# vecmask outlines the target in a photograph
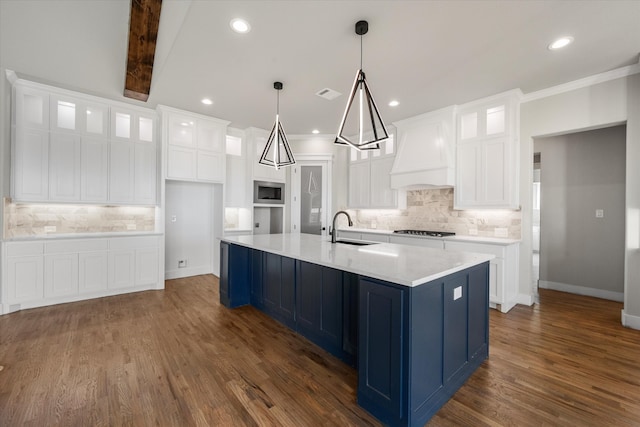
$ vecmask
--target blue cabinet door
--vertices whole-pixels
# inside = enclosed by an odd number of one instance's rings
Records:
[[[342,347],[345,362],[353,366],[357,366],[358,332],[358,308],[359,306],[358,293],[359,276],[353,273],[342,272],[342,288],[343,302],[342,306],[343,310],[342,323],[343,332]]]
[[[263,299],[264,311],[272,316],[282,323],[295,330],[295,260],[275,254],[265,252],[263,256],[264,269],[263,272]]]
[[[297,331],[312,341],[339,358],[344,359],[342,344],[343,325],[342,320],[343,309],[342,302],[342,271],[301,261],[297,261],[296,290],[296,323]]]
[[[252,305],[260,309],[263,309],[263,252],[261,251],[251,249],[251,267],[250,272],[251,276],[250,299]]]
[[[486,263],[475,267],[469,270],[469,281],[468,296],[469,302],[468,325],[469,330],[468,353],[468,360],[471,361],[480,358],[484,359],[488,351],[489,333],[488,325],[489,319],[489,301],[488,297],[489,293],[489,270]]]
[[[398,425],[406,421],[406,398],[403,394],[405,387],[407,374],[402,368],[405,363],[406,351],[404,346],[406,342],[407,318],[406,294],[409,290],[387,284],[373,279],[361,278],[359,292],[358,403],[387,425]]]
[[[220,302],[227,307],[235,307],[245,305],[250,303],[250,249],[246,247],[221,242],[220,247],[221,258],[220,279],[220,285],[219,289],[220,297]]]

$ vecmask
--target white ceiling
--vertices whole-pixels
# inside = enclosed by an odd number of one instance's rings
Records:
[[[499,1],[268,1],[164,0],[162,10],[150,98],[145,105],[122,98],[126,61],[130,0],[0,0],[0,67],[55,85],[151,107],[163,104],[232,121],[231,126],[241,128],[252,126],[270,129],[274,122],[276,92],[272,82],[281,81],[285,84],[280,96],[280,115],[287,134],[308,134],[314,128],[325,134],[335,134],[360,60],[360,37],[354,33],[354,22],[363,19],[369,21],[369,33],[363,37],[363,68],[386,124],[450,105],[463,103],[517,87],[528,93],[639,62],[640,47],[640,1],[537,1],[521,0]],[[547,44],[560,35],[572,35],[576,41],[563,51],[548,51]],[[244,36],[231,31],[228,22],[235,17],[247,18],[253,30]],[[327,86],[344,94],[331,102],[314,94]],[[199,102],[205,95],[215,102],[209,108]],[[396,98],[401,104],[393,109],[386,104]]]

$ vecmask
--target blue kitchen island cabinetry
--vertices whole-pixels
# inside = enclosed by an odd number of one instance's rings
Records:
[[[316,249],[310,237],[289,238],[295,243],[293,251],[288,240],[279,241],[277,248],[269,237],[243,236],[244,240],[225,239],[221,244],[220,302],[229,307],[250,303],[356,368],[358,372],[357,403],[385,424],[395,426],[423,426],[488,357],[489,264],[487,255],[447,252],[436,249],[412,247],[405,251],[404,245],[380,244],[376,250],[385,257],[375,258],[377,252],[367,252],[319,241]],[[426,264],[435,264],[422,272],[398,272],[416,257]],[[390,261],[384,259],[395,252],[399,255]],[[397,273],[397,282],[387,279]],[[368,256],[374,257],[373,261],[361,259]],[[406,274],[417,275],[414,280]],[[397,272],[389,271],[398,266]],[[403,253],[408,259],[401,260]]]

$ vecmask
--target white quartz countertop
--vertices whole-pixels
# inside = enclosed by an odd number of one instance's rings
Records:
[[[388,235],[394,235],[413,238],[452,241],[493,244],[498,245],[509,245],[521,242],[521,240],[517,239],[502,238],[496,237],[473,236],[459,235],[443,237],[425,236],[406,234],[396,234],[391,230],[385,230],[371,229],[350,227],[348,228],[338,228],[338,232],[352,232],[369,234]]]
[[[269,234],[262,235],[226,236],[220,240],[256,249],[353,273],[407,286],[416,286],[488,261],[494,257],[493,255],[454,251],[387,243],[379,243],[363,246],[357,246],[337,243],[332,244],[328,237],[306,234]]]
[[[4,239],[5,242],[35,241],[42,240],[62,240],[75,239],[102,238],[125,237],[157,236],[163,235],[163,233],[150,231],[149,232],[141,231],[131,231],[127,232],[106,232],[84,233],[55,234],[33,235],[13,237]]]

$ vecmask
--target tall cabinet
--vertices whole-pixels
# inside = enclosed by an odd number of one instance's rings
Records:
[[[479,208],[502,209],[519,209],[518,184],[518,171],[519,147],[518,142],[520,91],[515,90],[459,106],[457,117],[457,152],[456,185],[454,209],[475,209]]]

